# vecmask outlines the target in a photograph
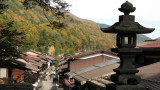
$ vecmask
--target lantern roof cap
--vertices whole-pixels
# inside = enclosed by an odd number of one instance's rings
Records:
[[[122,7],[118,9],[122,12],[124,12],[125,15],[123,15],[119,16],[119,22],[116,22],[115,24],[108,28],[101,28],[102,31],[106,33],[128,33],[137,34],[150,33],[154,31],[154,28],[148,28],[144,27],[137,22],[135,22],[135,16],[133,15],[129,15],[130,12],[134,12],[135,11],[135,7],[133,7],[133,5],[127,1],[120,6]]]

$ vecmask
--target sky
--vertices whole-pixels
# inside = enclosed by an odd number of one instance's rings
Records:
[[[116,22],[118,22],[119,15],[123,15],[124,14],[117,9],[120,8],[122,3],[126,2],[127,0],[64,0],[71,5],[72,5],[69,9],[71,13],[75,15],[80,18],[85,19],[92,20],[98,23],[103,23],[108,25],[112,25]],[[131,14],[131,15],[135,15],[135,21],[140,23],[143,26],[149,28],[156,28],[154,29],[156,30],[149,34],[144,34],[146,35],[153,39],[160,37],[160,0],[128,0],[128,1],[133,4],[134,7],[136,7],[136,11],[132,13]]]

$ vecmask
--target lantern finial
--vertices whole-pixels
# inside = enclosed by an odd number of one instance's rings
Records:
[[[121,8],[119,8],[119,11],[123,12],[125,15],[129,15],[130,13],[135,11],[137,9],[134,7],[133,6],[130,2],[127,1],[121,5]]]

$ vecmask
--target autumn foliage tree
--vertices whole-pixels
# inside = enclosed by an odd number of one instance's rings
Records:
[[[65,2],[67,1],[61,0],[25,0],[22,2],[25,8],[27,9],[31,9],[35,7],[35,6],[39,6],[43,8],[43,13],[47,20],[48,20],[49,24],[48,26],[49,26],[53,29],[57,28],[61,28],[64,27],[64,19],[63,21],[64,17],[64,13],[68,11],[68,7],[71,6],[67,3]],[[52,18],[48,18],[50,17],[46,14],[46,12],[51,12],[52,14],[51,13],[52,17],[51,15]]]
[[[48,53],[53,56],[55,55],[54,52],[55,54],[55,50],[54,46],[50,46]]]
[[[39,6],[43,9],[44,15],[47,19],[49,21],[50,25],[47,25],[53,28],[59,28],[63,27],[64,23],[59,21],[62,18],[64,18],[64,14],[67,10],[66,8],[70,6],[63,0],[22,0],[21,2],[24,6],[25,9],[31,9],[35,7],[35,6]],[[22,32],[18,32],[16,27],[13,26],[14,22],[15,21],[11,21],[6,23],[1,23],[0,26],[0,58],[2,60],[7,58],[9,58],[7,59],[16,57],[19,53],[18,52],[18,48],[22,41],[22,36],[23,38]],[[8,7],[7,2],[9,1],[7,0],[0,0],[0,15],[2,15],[6,8],[7,9]],[[50,19],[51,18],[45,13],[49,11],[53,13],[52,14],[54,18]],[[43,42],[39,42],[39,44],[43,44],[45,41],[44,39]],[[46,45],[44,45],[46,49]],[[42,46],[40,47],[44,48]]]
[[[66,55],[70,54],[72,55],[78,52],[83,52],[91,50],[100,49],[108,49],[113,43],[113,35],[106,34],[102,33],[95,23],[89,20],[86,20],[78,18],[71,14],[71,13],[63,13],[64,11],[60,9],[59,10],[62,16],[64,14],[65,20],[65,28],[59,28],[52,24],[53,20],[59,21],[63,20],[63,17],[61,18],[53,14],[57,13],[58,15],[58,8],[56,13],[55,11],[51,12],[52,9],[43,8],[45,5],[38,4],[40,0],[2,0],[7,2],[8,6],[8,7],[0,16],[0,24],[5,25],[3,24],[7,25],[8,21],[14,21],[11,27],[17,30],[18,33],[20,31],[25,32],[25,37],[21,44],[21,45],[18,49],[23,52],[31,49],[37,51],[47,54],[51,52],[51,54],[56,55]],[[54,49],[50,49],[50,45],[54,47]],[[11,28],[7,29],[10,30]]]

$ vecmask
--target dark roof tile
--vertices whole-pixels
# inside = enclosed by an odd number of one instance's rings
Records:
[[[139,68],[139,73],[136,75],[139,75],[142,79],[141,84],[147,88],[151,90],[160,90],[160,69],[159,71],[160,67],[160,62],[156,62],[158,63],[155,63],[142,67]]]
[[[96,51],[91,51],[83,53],[77,54],[78,55],[68,56],[64,59],[68,59],[66,60],[70,59],[73,59],[83,57],[94,54],[100,53],[104,53],[112,55],[117,57],[117,54],[110,51],[104,50],[94,50]]]
[[[156,47],[160,47],[160,39],[157,40],[152,42],[142,46],[139,47],[143,48],[147,48]]]

